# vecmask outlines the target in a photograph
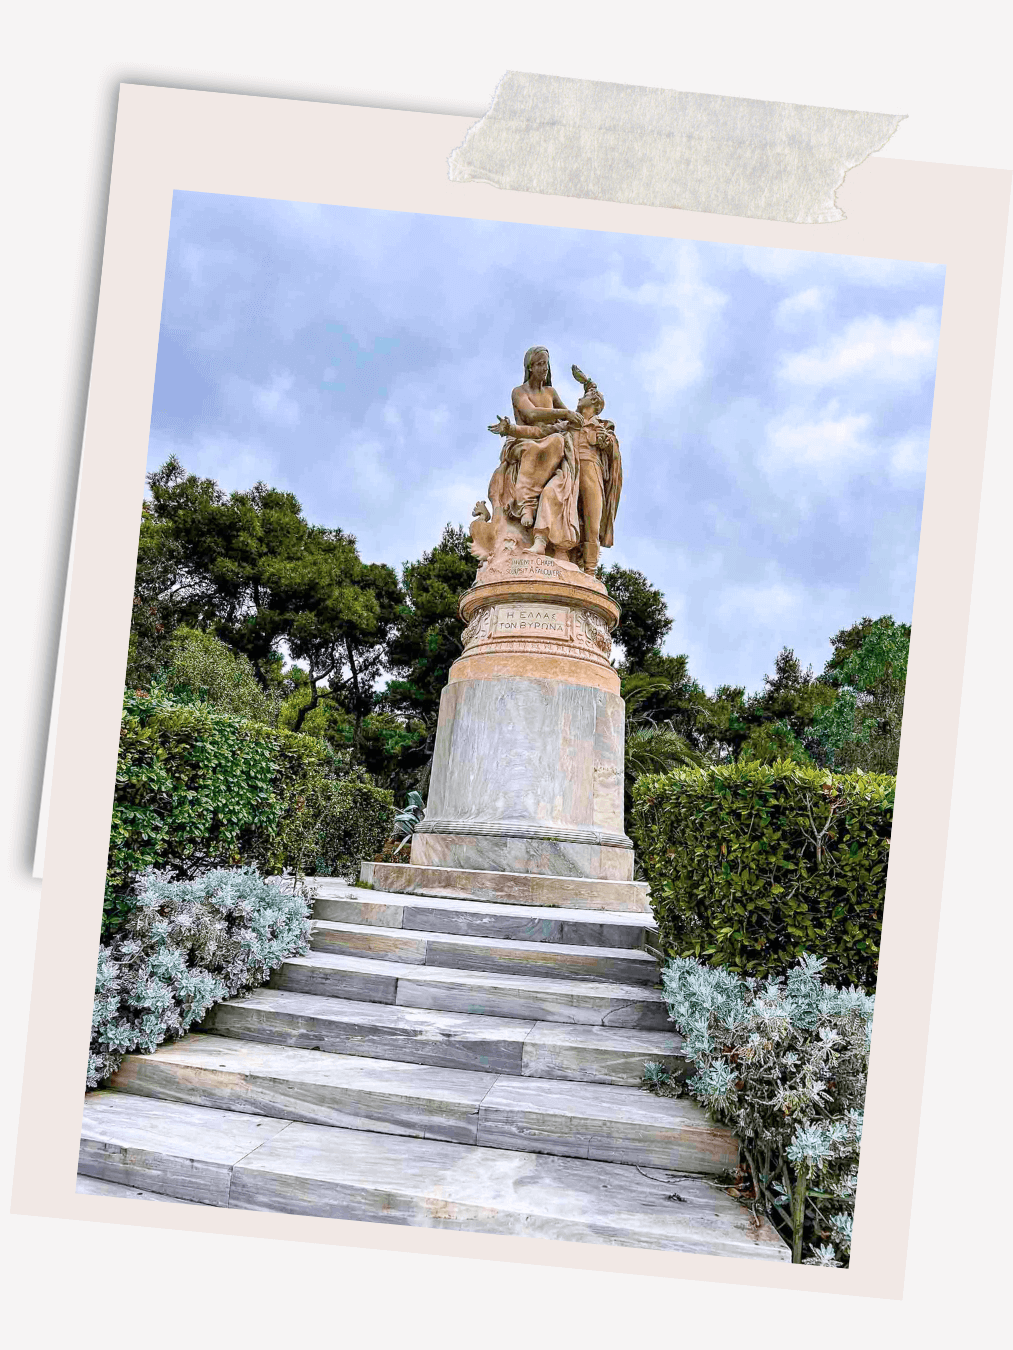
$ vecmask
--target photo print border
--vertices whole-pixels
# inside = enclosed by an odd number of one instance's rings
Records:
[[[43,885],[13,1200],[14,1212],[496,1260],[897,1298],[902,1291],[990,395],[1011,174],[1007,172],[872,158],[851,173],[837,197],[848,218],[832,225],[798,225],[513,192],[448,180],[447,158],[473,121],[466,118],[127,85],[121,88],[95,341],[56,702]],[[947,267],[873,1043],[851,1267],[839,1270],[296,1216],[75,1195],[74,1183],[120,710],[173,189],[345,205],[939,263]]]

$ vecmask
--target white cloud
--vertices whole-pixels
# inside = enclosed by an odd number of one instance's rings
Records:
[[[907,316],[890,321],[875,315],[867,315],[853,320],[839,337],[819,348],[812,348],[783,356],[778,374],[781,379],[793,384],[819,386],[859,377],[895,383],[914,383],[932,375],[935,369],[939,320],[939,311],[932,306],[921,306]]]
[[[262,481],[284,490],[290,486],[282,473],[279,457],[264,446],[241,438],[222,434],[200,434],[187,443],[154,433],[149,442],[149,465],[159,466],[174,454],[187,472],[202,477],[214,478],[224,492],[247,491],[255,482]]]
[[[848,469],[863,465],[871,453],[871,444],[867,436],[871,418],[867,413],[837,415],[836,405],[832,405],[819,420],[797,420],[797,413],[793,411],[767,424],[766,443],[761,454],[762,466],[772,475],[805,469],[818,471]]]
[[[392,470],[389,442],[363,436],[344,439],[334,453],[332,479],[346,499],[356,497],[367,503],[374,505],[392,501],[396,495],[398,487],[397,474]]]
[[[900,438],[890,445],[887,462],[890,477],[893,483],[899,486],[922,480],[926,472],[928,451],[928,434],[915,432]]]
[[[842,413],[836,400],[813,419],[794,409],[768,423],[758,461],[775,488],[803,503],[813,487],[826,489],[858,474],[871,474],[894,487],[908,488],[920,486],[927,466],[928,431],[915,431],[890,439],[877,436],[870,414]]]
[[[811,256],[807,251],[783,249],[762,248],[753,246],[743,246],[741,252],[741,261],[746,270],[768,281],[779,281],[784,280],[811,266]]]
[[[414,419],[416,432],[428,438],[443,436],[452,429],[452,418],[451,411],[445,403],[419,406],[414,410]]]
[[[805,592],[803,587],[776,580],[725,585],[716,606],[718,616],[726,621],[745,620],[755,620],[756,616],[762,615],[769,626],[769,620],[789,615],[797,611],[804,602]]]
[[[775,321],[786,326],[791,326],[800,318],[806,315],[820,312],[825,307],[826,293],[821,288],[814,286],[788,297],[777,306],[774,313]]]
[[[287,395],[295,383],[294,376],[286,372],[273,377],[268,385],[254,389],[253,399],[254,405],[264,419],[276,425],[285,426],[298,425],[300,413],[299,405],[295,399]]]
[[[384,406],[381,414],[384,425],[397,439],[398,444],[402,445],[405,439],[404,420],[400,409],[394,402],[388,401]]]
[[[695,323],[678,326],[667,326],[662,329],[653,347],[641,356],[640,361],[644,386],[649,394],[658,402],[663,402],[667,397],[696,383],[704,373],[701,336]]]
[[[688,245],[678,249],[670,276],[631,287],[624,282],[618,269],[590,279],[582,288],[586,295],[602,302],[616,302],[634,305],[646,309],[645,331],[653,335],[647,345],[636,352],[626,351],[625,358],[636,364],[639,381],[654,404],[665,404],[675,394],[697,383],[705,375],[708,340],[715,322],[730,297],[705,279],[699,250]]]
[[[282,371],[274,374],[267,383],[261,384],[234,376],[227,377],[222,384],[223,399],[234,412],[240,415],[252,413],[256,420],[275,427],[290,428],[300,424],[300,404],[290,394],[296,379],[290,372]]]
[[[891,288],[922,284],[935,265],[900,260],[824,253],[802,250],[764,248],[753,246],[742,246],[738,251],[738,258],[746,270],[766,281],[781,282],[816,274],[843,284]],[[729,249],[730,260],[736,256],[735,249]]]
[[[420,494],[418,518],[425,522],[427,537],[449,520],[466,526],[471,522],[473,506],[486,495],[486,483],[461,477],[450,479],[436,480]]]

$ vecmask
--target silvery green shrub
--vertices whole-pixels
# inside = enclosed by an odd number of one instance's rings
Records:
[[[663,989],[671,1018],[686,1040],[686,1052],[697,1070],[686,1086],[716,1120],[729,1126],[737,1135],[750,1173],[756,1204],[791,1232],[794,1263],[802,1262],[803,1242],[810,1248],[805,1264],[842,1265],[848,1260],[867,1076],[874,998],[856,987],[845,990],[826,985],[819,978],[826,961],[805,954],[785,978],[752,979],[684,957],[669,961],[662,972]]]
[[[287,958],[308,950],[308,902],[287,883],[265,881],[252,867],[236,870],[216,869],[190,881],[173,881],[154,871],[145,872],[137,889],[136,904],[112,941],[99,947],[87,1083],[93,1089],[115,1072],[127,1052],[151,1052],[167,1038],[181,1036],[215,1004],[261,984]]]

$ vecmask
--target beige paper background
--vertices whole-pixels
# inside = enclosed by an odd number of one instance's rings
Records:
[[[472,119],[127,86],[121,92],[79,498],[49,829],[13,1205],[22,1213],[543,1264],[893,1297],[901,1293],[953,765],[1010,183],[1010,173],[873,159],[851,173],[838,197],[849,218],[832,226],[799,226],[513,193],[447,181],[446,160]],[[76,1196],[73,1185],[119,716],[172,190],[176,188],[941,262],[948,267],[914,613],[912,650],[851,1270],[757,1269],[759,1263],[574,1244]]]

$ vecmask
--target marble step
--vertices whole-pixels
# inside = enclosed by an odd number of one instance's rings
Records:
[[[146,1191],[164,1193],[186,1202],[227,1206],[232,1165],[285,1128],[287,1120],[218,1109],[197,1114],[193,1106],[167,1110],[167,1104],[144,1096],[114,1092],[107,1089],[85,1095],[78,1171],[85,1176]],[[200,1148],[192,1152],[194,1119],[201,1125]]]
[[[739,1148],[730,1131],[713,1123],[696,1103],[685,1099],[659,1098],[637,1088],[547,1080],[335,1054],[202,1034],[190,1034],[147,1055],[129,1054],[109,1085],[119,1091],[257,1116],[478,1145],[716,1174],[735,1167]]]
[[[361,1001],[488,1016],[648,1030],[672,1030],[661,990],[647,986],[431,967],[365,957],[341,956],[320,952],[286,960],[269,981],[273,988]]]
[[[86,1097],[80,1166],[85,1183],[109,1188],[95,1193],[193,1201],[192,1173],[208,1179],[202,1203],[245,1209],[713,1255],[790,1262],[790,1251],[766,1222],[756,1229],[747,1210],[703,1178],[645,1174],[623,1165],[274,1120],[275,1133],[252,1142],[232,1136],[223,1144],[223,1111],[104,1091]]]
[[[405,895],[358,888],[332,878],[310,878],[307,884],[315,894],[314,917],[325,921],[471,936],[568,945],[619,948],[642,948],[647,938],[656,936],[657,926],[648,915],[617,912],[558,909]]]
[[[640,1087],[645,1060],[662,1062],[674,1076],[684,1077],[688,1064],[682,1054],[683,1039],[676,1033],[573,1025],[429,1010],[261,988],[246,996],[229,1000],[212,1009],[199,1030],[205,1033],[330,1052],[444,1067],[492,1071],[511,1075]]]
[[[175,1196],[142,1189],[135,1186],[116,1183],[78,1173],[75,1189],[76,1193],[130,1199],[137,1199],[162,1203],[195,1204],[200,1202],[181,1199]]]
[[[623,984],[659,984],[659,966],[655,957],[638,948],[605,948],[438,933],[313,920],[311,946],[314,951],[396,961],[400,963],[513,974],[606,981],[613,980]]]
[[[622,912],[651,916],[651,908],[648,883],[557,875],[549,873],[516,873],[413,864],[409,862],[386,863],[362,861],[359,879],[381,890],[395,893],[517,905],[597,911]]]

